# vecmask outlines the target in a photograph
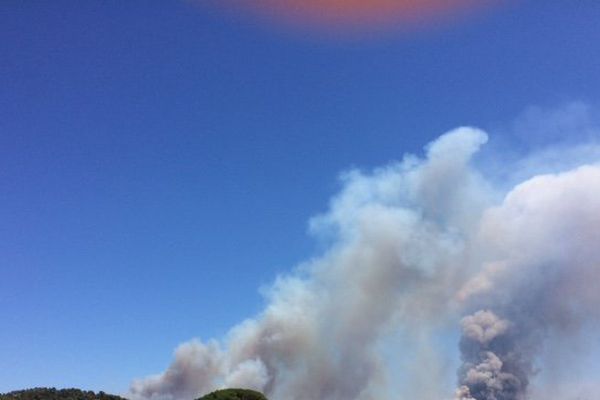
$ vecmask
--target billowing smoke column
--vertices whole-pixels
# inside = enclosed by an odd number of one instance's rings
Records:
[[[519,349],[512,345],[514,339],[511,332],[512,328],[509,321],[501,319],[492,312],[488,311],[479,311],[462,319],[462,325],[464,335],[461,342],[461,349],[465,360],[460,372],[460,380],[463,385],[458,389],[457,398],[462,400],[477,399],[502,400],[520,400],[525,398],[529,377],[532,373],[531,357],[527,357],[528,349]],[[525,350],[524,354],[521,350]]]
[[[463,362],[459,375],[461,386],[457,393],[457,399],[498,400],[519,400],[528,398],[528,387],[530,379],[535,376],[535,358],[542,349],[545,337],[549,335],[568,336],[578,331],[581,324],[597,320],[600,314],[599,307],[600,249],[595,244],[600,234],[600,168],[596,165],[588,165],[561,174],[537,176],[517,186],[506,197],[502,205],[486,210],[481,220],[478,240],[487,244],[484,255],[488,259],[481,261],[482,269],[467,282],[459,293],[459,298],[469,298],[470,306],[486,307],[462,319],[463,336],[461,342]]]
[[[559,174],[536,176],[516,186],[499,202],[499,193],[469,164],[472,157],[487,140],[485,132],[471,128],[461,128],[444,135],[426,147],[426,157],[406,156],[404,160],[366,174],[355,170],[343,175],[344,188],[332,201],[328,212],[311,220],[311,230],[332,240],[331,248],[320,257],[302,265],[291,275],[278,278],[268,293],[268,306],[259,316],[236,325],[223,341],[188,341],[176,350],[174,361],[164,373],[133,382],[128,395],[135,400],[188,400],[221,387],[243,387],[261,390],[273,400],[366,400],[390,397],[385,389],[405,371],[389,369],[389,357],[409,349],[391,348],[386,339],[404,331],[427,342],[430,332],[460,325],[463,335],[460,345],[462,356],[456,400],[521,400],[527,398],[529,382],[535,375],[535,362],[548,332],[567,336],[577,330],[578,324],[598,316],[600,265],[600,166],[589,165]],[[440,400],[452,397],[440,387],[430,391],[420,387],[413,397],[422,400]],[[434,388],[438,379],[432,369],[421,372]]]

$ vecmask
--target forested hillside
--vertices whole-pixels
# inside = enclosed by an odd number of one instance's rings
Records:
[[[219,390],[208,394],[196,400],[268,400],[265,396],[259,392],[251,390],[243,389],[226,389],[222,390]]]
[[[0,400],[127,400],[119,396],[107,394],[101,391],[97,393],[90,391],[85,391],[78,389],[66,389],[44,388],[34,388],[30,389],[10,392],[8,393],[0,394]]]
[[[34,389],[21,390],[0,394],[0,400],[128,400],[119,396],[107,394],[101,391],[97,393],[90,391],[85,391],[78,389],[32,388]],[[223,389],[208,394],[196,400],[267,400],[267,398],[259,392],[245,389]]]

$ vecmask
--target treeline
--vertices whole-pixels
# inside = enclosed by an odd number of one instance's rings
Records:
[[[90,391],[85,391],[78,389],[33,388],[29,389],[0,394],[0,400],[128,400],[119,396],[107,394],[101,391],[97,393]],[[259,392],[245,389],[223,389],[208,394],[196,400],[268,400],[265,396]]]
[[[0,400],[127,400],[119,396],[107,394],[101,391],[97,393],[90,391],[85,391],[78,389],[67,389],[45,388],[34,388],[30,389],[10,392],[8,393],[0,394]]]

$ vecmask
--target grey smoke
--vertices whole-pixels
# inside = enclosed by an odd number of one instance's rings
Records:
[[[490,311],[479,311],[462,319],[463,335],[461,346],[464,363],[460,372],[460,381],[462,385],[457,392],[457,399],[462,400],[476,399],[497,400],[521,400],[526,398],[526,390],[532,370],[530,359],[517,348],[511,344],[514,340],[509,321],[500,318]]]
[[[463,364],[459,369],[459,387],[455,398],[483,400],[521,400],[527,398],[529,383],[535,376],[535,363],[548,330],[569,337],[582,322],[598,316],[600,247],[596,245],[600,230],[600,166],[589,165],[559,174],[536,176],[516,186],[497,202],[497,192],[470,163],[474,154],[487,142],[487,134],[474,128],[458,128],[427,145],[424,158],[408,155],[401,161],[370,172],[350,171],[343,176],[343,190],[332,200],[328,211],[310,221],[313,233],[334,238],[331,247],[318,258],[299,266],[295,272],[278,278],[267,293],[267,306],[262,313],[235,326],[224,340],[204,342],[196,340],[183,344],[176,350],[173,363],[162,374],[133,381],[128,395],[135,400],[188,400],[221,387],[246,387],[263,391],[273,400],[368,400],[386,397],[386,390],[403,371],[389,371],[386,339],[402,331],[425,343],[431,331],[460,325],[464,334],[460,344]],[[420,400],[442,400],[443,386],[432,371],[418,371],[421,377],[431,376],[431,387],[417,391]],[[419,360],[433,360],[426,344],[413,349]]]
[[[598,319],[600,315],[599,305],[600,251],[596,245],[600,232],[600,166],[587,165],[559,174],[537,176],[519,185],[508,194],[500,206],[488,208],[482,217],[479,234],[480,240],[486,243],[485,260],[481,260],[481,270],[470,279],[459,292],[459,297],[469,303],[469,307],[487,307],[500,315],[508,327],[487,337],[475,334],[486,327],[497,327],[499,322],[493,322],[489,310],[485,319],[481,311],[463,319],[463,337],[461,344],[463,363],[460,373],[461,389],[456,397],[492,400],[524,399],[529,397],[529,383],[536,373],[535,363],[548,335],[572,337],[584,322]]]
[[[510,326],[509,321],[498,318],[492,311],[479,311],[472,315],[464,317],[461,322],[463,333],[465,338],[483,345],[487,345],[496,338],[505,334],[508,330]]]

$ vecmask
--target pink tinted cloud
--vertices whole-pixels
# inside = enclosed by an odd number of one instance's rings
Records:
[[[408,29],[432,25],[449,18],[498,3],[501,0],[221,0],[217,1],[205,0],[210,4],[236,11],[247,11],[273,22],[293,27],[313,30],[326,31],[354,32],[367,30]]]

